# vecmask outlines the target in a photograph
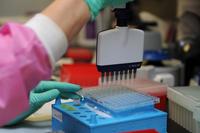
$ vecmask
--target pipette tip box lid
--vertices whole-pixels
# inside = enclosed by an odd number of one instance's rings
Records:
[[[191,86],[189,87],[178,87],[168,88],[167,96],[169,100],[169,118],[171,119],[181,126],[186,129],[190,132],[195,133],[199,133],[200,131],[200,87],[198,86]]]

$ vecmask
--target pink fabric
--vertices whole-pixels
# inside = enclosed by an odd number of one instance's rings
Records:
[[[0,127],[13,119],[22,112],[27,110],[29,106],[28,93],[29,95],[30,90],[36,86],[40,80],[44,80],[49,78],[51,74],[51,67],[50,63],[49,58],[46,51],[43,47],[40,41],[32,30],[24,26],[17,24],[10,23],[3,26],[0,30]]]

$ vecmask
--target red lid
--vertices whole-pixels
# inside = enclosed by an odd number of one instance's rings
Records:
[[[92,60],[93,56],[93,52],[90,50],[83,48],[69,48],[66,54],[66,56],[75,60],[76,61],[88,61]]]

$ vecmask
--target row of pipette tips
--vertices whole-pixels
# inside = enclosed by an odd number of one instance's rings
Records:
[[[132,69],[134,70],[121,71],[105,72],[101,72],[101,84],[104,83],[119,81],[124,80],[128,80],[128,79],[130,80],[134,78],[135,80],[136,74],[136,69]]]

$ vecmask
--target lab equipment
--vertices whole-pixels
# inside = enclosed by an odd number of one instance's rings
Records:
[[[199,13],[194,13],[194,11],[190,12],[192,10],[189,8],[190,11],[185,11],[182,15],[179,20],[178,26],[178,42],[174,47],[173,51],[177,51],[173,53],[176,58],[181,60],[184,64],[185,71],[184,72],[185,81],[185,85],[189,85],[190,84],[190,80],[195,76],[197,76],[194,74],[198,73],[198,70],[200,66],[199,55],[200,57],[200,45],[199,47],[200,39],[200,15],[197,14]],[[192,6],[193,2],[197,4],[196,6],[198,7],[199,3],[198,5],[197,2],[193,0],[191,3]],[[194,10],[195,8],[191,9]],[[189,6],[184,6],[187,7]]]
[[[161,133],[166,133],[166,113],[165,113],[154,108],[154,103],[158,102],[158,98],[150,96],[134,91],[133,91],[126,87],[120,86],[98,86],[100,87],[95,87],[88,89],[80,91],[79,94],[83,96],[83,98],[77,106],[76,102],[62,103],[58,99],[53,106],[52,115],[52,125],[53,131],[60,131],[66,133],[70,132],[77,133],[100,133],[104,132],[115,133],[119,133],[131,131],[151,129],[154,129]]]
[[[19,115],[13,120],[6,125],[13,125],[18,123],[22,121],[35,112],[39,109],[46,103],[51,101],[55,99],[61,94],[62,97],[65,98],[79,98],[79,96],[77,96],[76,97],[75,92],[80,90],[80,86],[72,84],[66,83],[57,82],[51,81],[43,81],[39,83],[39,84],[34,90],[30,92],[29,100],[30,104],[29,110],[24,112],[20,115]]]
[[[169,118],[184,128],[189,132],[194,133],[199,133],[200,131],[200,91],[200,87],[196,86],[192,86],[194,87],[178,87],[170,88],[169,87],[167,96],[169,100]]]
[[[166,73],[162,73],[164,74],[159,74],[155,76],[154,81],[162,83],[168,85],[170,87],[174,86],[175,84],[174,76],[172,74]]]
[[[128,25],[129,16],[129,12],[128,8],[117,8],[114,10],[117,20],[117,24],[116,28],[109,30],[101,32],[98,34],[97,45],[97,65],[98,71],[102,73],[101,75],[102,82],[104,82],[104,77],[106,77],[106,81],[108,81],[110,76],[111,81],[120,79],[121,81],[124,76],[125,79],[135,77],[137,68],[141,67],[143,56],[144,35],[143,31],[137,29],[129,28]]]
[[[98,108],[101,108],[103,112],[107,112],[109,114],[116,116],[120,115],[121,116],[125,114],[131,114],[136,110],[137,112],[145,107],[145,109],[152,109],[152,108],[154,104],[159,102],[159,99],[155,97],[149,96],[143,94],[130,89],[122,86],[102,86],[104,87],[96,88],[92,88],[88,90],[83,90],[78,92],[78,94],[82,96],[85,99],[83,99],[86,103],[90,105],[95,106]]]
[[[184,85],[184,65],[181,61],[173,59],[169,60],[166,60],[159,63],[161,64],[157,65],[150,65],[152,64],[142,66],[140,69],[138,69],[136,78],[149,79],[163,83],[167,84],[169,86],[180,86]]]

